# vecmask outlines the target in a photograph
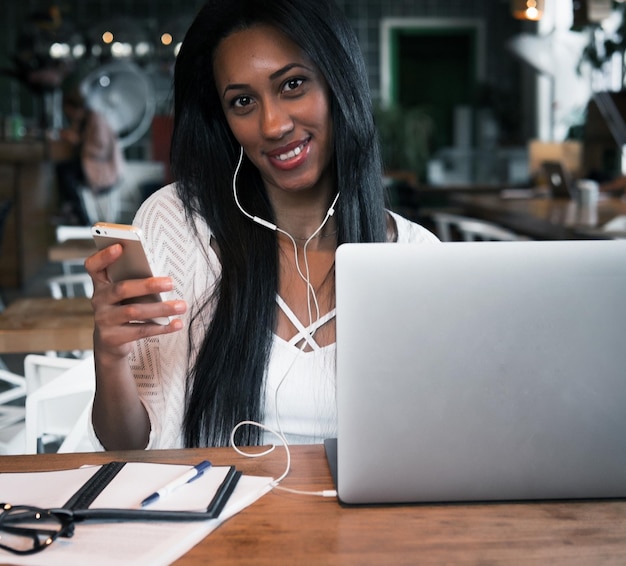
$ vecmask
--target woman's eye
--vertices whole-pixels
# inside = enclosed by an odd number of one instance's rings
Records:
[[[287,92],[293,91],[297,89],[301,86],[304,81],[304,79],[299,78],[295,78],[287,81],[284,85],[284,90]]]
[[[232,102],[232,106],[239,108],[244,108],[249,105],[250,105],[252,101],[250,97],[246,96],[242,96],[235,98]]]

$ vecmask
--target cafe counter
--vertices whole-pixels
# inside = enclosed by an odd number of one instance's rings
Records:
[[[55,193],[54,167],[47,155],[45,143],[37,141],[24,141],[18,142],[0,141],[0,203],[11,200],[11,207],[0,236],[0,289],[21,288],[47,261],[48,248],[54,242],[54,228],[51,221],[52,210],[56,200]]]

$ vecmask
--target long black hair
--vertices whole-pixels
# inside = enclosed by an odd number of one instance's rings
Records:
[[[319,69],[329,87],[334,138],[333,167],[336,185],[341,194],[336,206],[339,243],[384,241],[386,232],[381,163],[364,62],[354,33],[341,10],[330,0],[210,0],[200,11],[186,34],[176,62],[174,87],[175,117],[171,152],[172,170],[177,182],[177,190],[190,220],[199,216],[207,222],[219,251],[221,273],[217,286],[204,304],[196,308],[193,321],[208,320],[202,343],[191,345],[197,352],[195,365],[189,370],[184,428],[185,446],[227,445],[232,428],[243,419],[259,421],[263,418],[264,378],[271,347],[276,314],[275,298],[278,288],[278,250],[276,233],[250,221],[236,207],[232,191],[232,180],[240,149],[227,124],[216,89],[212,63],[219,42],[233,32],[258,24],[272,25],[304,50]],[[238,196],[246,211],[269,221],[274,221],[274,213],[257,169],[246,159],[238,179]],[[260,434],[256,427],[245,427],[238,442],[253,444],[259,442]]]

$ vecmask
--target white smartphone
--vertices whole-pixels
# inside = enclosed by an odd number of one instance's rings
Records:
[[[96,247],[100,250],[117,243],[123,246],[123,254],[107,269],[110,279],[115,282],[132,279],[141,279],[153,277],[153,272],[144,248],[141,229],[130,225],[99,222],[92,226],[92,234]],[[159,293],[129,299],[128,302],[141,303],[159,302],[163,300]],[[169,317],[158,317],[152,320],[157,324],[166,325],[170,322]]]

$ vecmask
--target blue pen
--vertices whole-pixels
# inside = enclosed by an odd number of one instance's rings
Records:
[[[201,462],[184,474],[172,481],[144,499],[141,503],[141,506],[144,507],[158,500],[163,498],[180,487],[197,479],[202,476],[205,471],[210,468],[212,464],[207,460]]]

